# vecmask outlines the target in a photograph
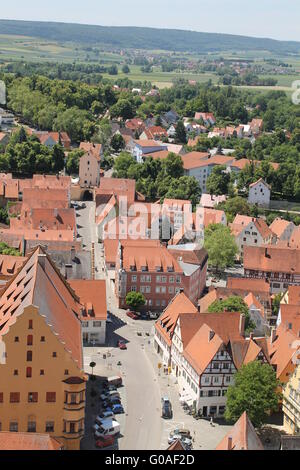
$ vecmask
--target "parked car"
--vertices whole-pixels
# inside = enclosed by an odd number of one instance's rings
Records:
[[[162,418],[169,419],[171,419],[173,417],[172,406],[170,401],[164,401],[162,407]]]
[[[114,397],[108,399],[103,402],[103,407],[105,408],[110,407],[110,409],[113,405],[120,404],[121,404],[121,402],[120,398],[116,397]]]
[[[118,341],[118,346],[120,350],[127,350],[127,346],[125,342],[123,340],[119,340],[121,341]]]
[[[120,398],[120,395],[118,391],[108,391],[108,392],[101,394],[100,397],[103,401],[110,400],[112,398],[116,398],[114,397]]]
[[[96,421],[99,417],[101,419],[114,418],[114,414],[112,410],[106,410],[108,411],[103,411],[96,419]]]
[[[113,420],[107,420],[100,425],[102,426],[95,425],[94,428],[95,432],[95,436],[97,439],[102,437],[105,436],[114,436],[119,434],[120,432],[120,425],[117,421]]]
[[[176,428],[170,433],[169,438],[170,439],[171,439],[175,436],[177,436],[179,435],[183,437],[191,438],[191,434],[189,430],[188,429],[180,428]]]
[[[149,319],[153,319],[156,320],[159,316],[160,314],[156,312],[152,312],[150,311],[148,312],[149,314]]]
[[[109,435],[104,435],[106,436],[99,437],[95,445],[98,448],[105,448],[113,446],[115,443],[115,439],[114,437]]]
[[[117,391],[117,387],[114,385],[109,385],[107,389],[109,391]]]
[[[131,311],[127,311],[126,314],[129,318],[136,320],[140,317],[136,314],[137,313]]]
[[[117,415],[118,414],[124,414],[124,409],[122,405],[120,404],[116,404],[112,406],[112,410],[113,414]]]
[[[186,437],[184,437],[179,434],[180,435],[175,435],[172,437],[168,439],[168,444],[172,444],[178,440],[180,440],[187,448],[191,449],[192,445],[192,440],[190,438]]]
[[[149,312],[142,312],[139,317],[141,318],[139,319],[146,320],[150,320],[150,317]]]
[[[112,385],[113,386],[117,387],[121,387],[123,384],[122,377],[120,376],[112,376],[107,378],[103,385],[106,389],[107,388]]]

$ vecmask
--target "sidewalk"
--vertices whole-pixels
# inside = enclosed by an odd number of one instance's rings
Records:
[[[194,440],[193,449],[198,450],[214,450],[230,429],[232,426],[215,424],[212,427],[209,421],[203,419],[195,420],[192,416],[185,414],[179,400],[179,394],[176,377],[166,375],[161,371],[159,376],[158,368],[159,358],[154,349],[153,340],[150,341],[150,346],[146,340],[145,353],[152,364],[156,375],[156,379],[160,387],[161,392],[161,396],[166,396],[171,400],[173,411],[173,418],[170,420],[164,420],[162,441],[160,450],[167,449],[168,445],[168,439],[169,433],[177,427],[189,429]]]

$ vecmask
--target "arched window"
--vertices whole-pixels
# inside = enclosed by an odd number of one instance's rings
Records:
[[[32,351],[27,351],[27,361],[31,362],[32,360]]]
[[[32,346],[33,344],[33,335],[28,335],[27,338],[27,345]]]
[[[26,376],[27,378],[31,378],[32,376],[32,369],[31,367],[27,367],[26,370]]]

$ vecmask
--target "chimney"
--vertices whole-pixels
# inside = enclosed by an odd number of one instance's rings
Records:
[[[72,276],[73,271],[73,267],[72,264],[66,264],[65,267],[65,277],[66,279],[70,279]]]
[[[240,316],[239,327],[239,331],[240,335],[244,336],[245,332],[245,317],[242,313]]]
[[[273,344],[275,340],[276,336],[276,329],[274,326],[271,330],[271,334],[270,339],[271,344]]]
[[[228,451],[232,450],[232,437],[228,437],[227,448]]]
[[[23,257],[25,257],[26,253],[26,241],[23,235],[21,243],[21,252]]]
[[[40,253],[38,256],[38,260],[40,265],[45,272],[45,264],[46,258],[46,254]]]
[[[209,342],[214,338],[215,334],[215,332],[211,330],[209,331],[209,335],[208,342]]]

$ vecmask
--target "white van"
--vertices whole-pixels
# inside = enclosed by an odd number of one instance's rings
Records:
[[[111,420],[106,420],[102,421],[100,426],[96,425],[95,424],[94,430],[95,428],[95,437],[98,438],[105,436],[114,436],[119,434],[120,432],[120,424],[115,420],[113,420],[109,419]]]

